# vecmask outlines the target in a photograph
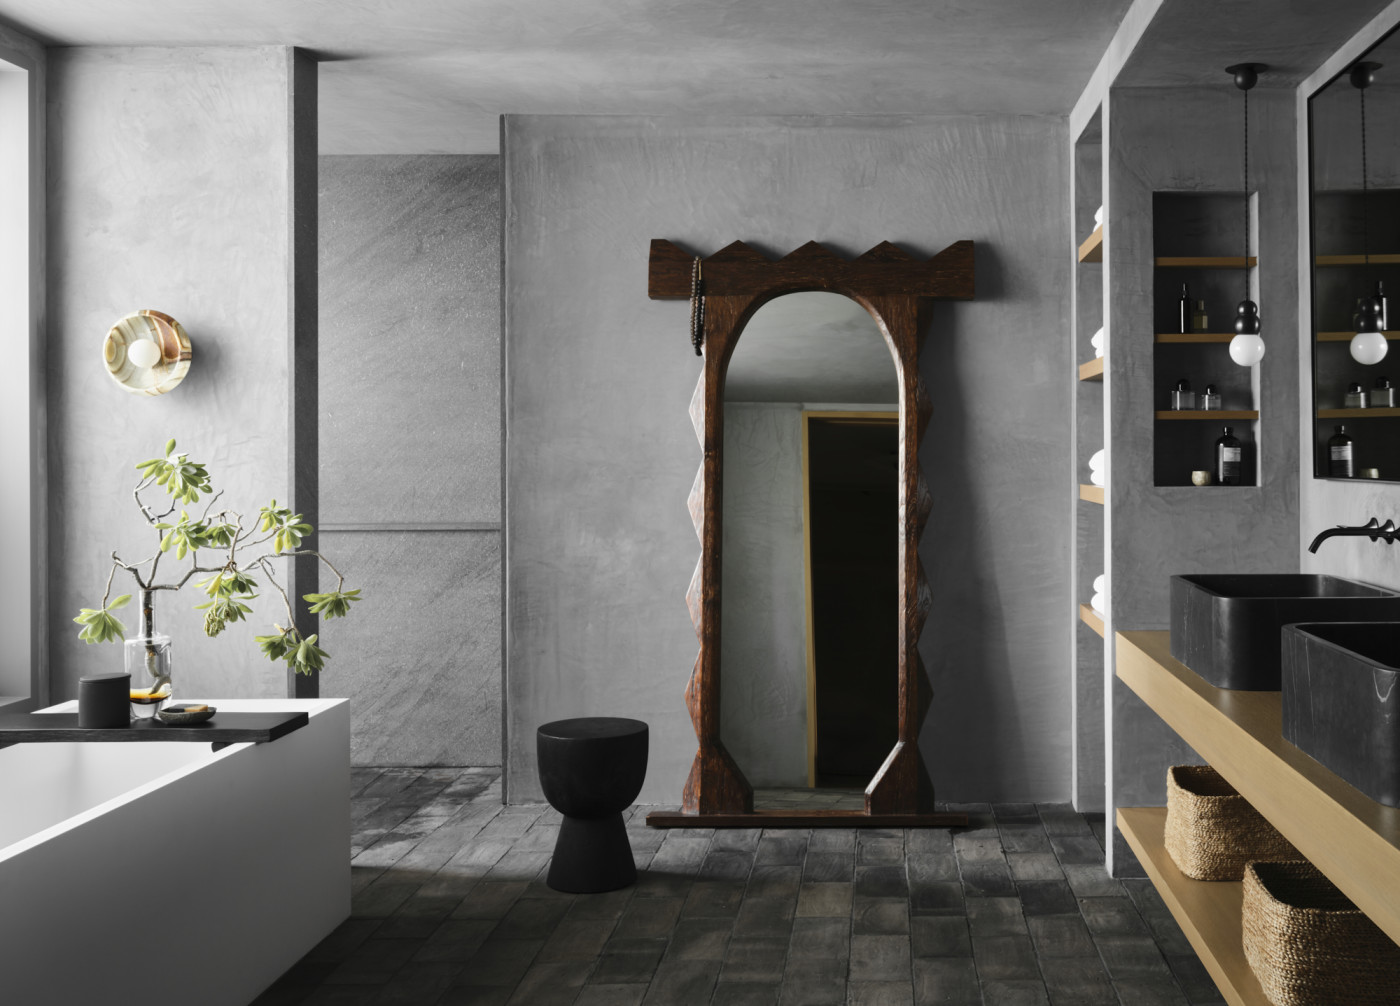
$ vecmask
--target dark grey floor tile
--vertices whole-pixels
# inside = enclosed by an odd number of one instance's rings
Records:
[[[1188,1001],[1172,980],[1160,979],[1137,979],[1115,980],[1115,985],[1121,1002],[1135,1006],[1188,1006]]]
[[[643,1002],[647,1006],[673,1006],[684,1003],[704,1003],[709,1001],[714,989],[720,966],[720,962],[704,960],[666,960],[657,969]]]
[[[1049,837],[1037,820],[1035,823],[1017,824],[999,824],[999,830],[1003,849],[1007,852],[1044,853],[1052,851]]]
[[[712,881],[696,881],[690,890],[681,910],[681,918],[733,918],[737,916],[745,891],[745,884],[736,882]]]
[[[855,857],[853,853],[810,851],[806,857],[803,869],[803,882],[829,882],[853,880],[854,874]]]
[[[1115,982],[1136,979],[1164,980],[1174,985],[1168,965],[1154,942],[1149,936],[1127,935],[1095,935],[1095,942],[1111,977]]]
[[[1118,996],[1101,960],[1096,956],[1088,957],[1040,958],[1042,975],[1053,1006],[1119,1006]]]
[[[913,961],[914,999],[917,1004],[939,1004],[943,1006],[980,1006],[983,1002],[976,970],[972,958],[920,958]]]
[[[323,985],[311,991],[302,1002],[304,1006],[373,1006],[382,986],[346,985]]]
[[[1048,1006],[1049,1000],[1045,985],[1038,980],[1030,979],[1004,980],[1000,979],[985,982],[983,988],[983,1000],[986,1006]]]
[[[430,937],[422,942],[414,956],[414,960],[423,963],[460,963],[472,959],[482,945],[493,933],[497,924],[491,920],[459,920],[449,919],[439,924]]]
[[[909,974],[911,965],[910,939],[908,935],[853,935],[851,941],[849,983],[867,981],[887,981],[894,977],[903,977]]]
[[[1170,969],[1182,992],[1189,1002],[1193,1004],[1215,1002],[1223,998],[1221,993],[1205,967],[1194,953],[1183,955],[1170,955],[1166,957]]]
[[[465,986],[453,983],[436,1002],[436,1006],[505,1006],[514,991],[513,986]]]
[[[972,948],[967,920],[960,916],[945,916],[924,915],[911,917],[911,949],[915,958],[932,957],[972,957]]]
[[[801,866],[807,854],[808,841],[805,837],[799,838],[785,834],[775,835],[765,834],[759,842],[754,858],[755,865],[788,865]]]
[[[790,934],[796,906],[796,898],[755,898],[745,896],[734,924],[734,936],[770,937],[786,939]]]
[[[735,850],[713,850],[704,858],[696,876],[698,880],[745,882],[754,864],[754,854]]]
[[[1064,835],[1052,835],[1050,839],[1053,850],[1063,865],[1079,864],[1103,866],[1105,856],[1099,842],[1092,836]]]
[[[956,857],[950,851],[941,853],[915,853],[908,856],[905,863],[907,875],[911,884],[923,881],[959,881],[960,874]]]
[[[1015,886],[1004,858],[999,855],[994,858],[972,860],[961,862],[961,873],[964,890],[968,896],[998,897],[1016,895]]]
[[[567,916],[570,919],[584,919],[617,921],[634,895],[634,890],[630,888],[607,893],[578,895],[574,901]]]
[[[1077,916],[1040,916],[1027,918],[1027,926],[1037,953],[1042,962],[1048,959],[1087,957],[1098,959],[1098,952],[1090,933],[1082,918]]]
[[[720,982],[753,982],[774,983],[782,980],[788,950],[788,941],[763,938],[736,937],[729,942],[720,976]]]
[[[922,854],[944,854],[953,852],[952,831],[946,828],[912,828],[905,830],[905,846],[907,854],[911,856]]]
[[[543,946],[543,940],[501,940],[487,939],[470,958],[454,985],[479,986],[503,986],[514,987],[522,978]]]
[[[711,842],[711,848],[754,852],[758,847],[762,834],[761,829],[720,829],[716,831]]]
[[[979,975],[984,982],[993,979],[1041,979],[1038,963],[1029,935],[1000,935],[979,937],[974,930],[972,940],[974,957]]]
[[[1026,825],[1040,825],[1041,821],[1036,805],[1032,803],[1004,803],[992,805],[992,810],[995,819],[999,825],[1009,824]]]
[[[528,886],[525,881],[497,881],[479,880],[451,913],[454,919],[503,919]]]
[[[779,983],[732,983],[722,980],[716,987],[713,997],[710,1001],[712,1006],[776,1006],[781,986]]]
[[[732,924],[730,920],[724,919],[698,918],[689,919],[683,918],[677,923],[664,956],[671,958],[713,960],[723,960],[731,936]]]
[[[747,895],[755,897],[773,897],[796,898],[802,877],[802,867],[798,865],[756,865],[749,876]]]
[[[902,836],[898,839],[863,841],[858,842],[857,866],[875,866],[902,865],[905,853]]]
[[[909,933],[910,915],[909,903],[906,899],[894,898],[873,898],[855,897],[852,910],[853,932],[859,935],[881,934],[886,935],[900,935]]]
[[[852,909],[854,884],[849,882],[824,882],[820,883],[803,883],[800,887],[795,917],[850,917]]]
[[[919,881],[910,885],[909,896],[910,910],[914,915],[931,914],[956,914],[962,916],[965,912],[965,903],[962,883],[955,881]]]
[[[397,971],[391,979],[381,989],[375,1001],[376,1006],[420,1006],[425,1003],[433,1003],[449,988],[462,969],[462,965],[446,963],[421,963],[410,961]]]
[[[1079,914],[1079,906],[1075,894],[1067,882],[1058,880],[1048,881],[1020,881],[1017,885],[1024,914],[1028,917],[1044,915]]]
[[[1108,874],[1103,862],[1096,864],[1064,864],[1064,871],[1067,879],[1076,896],[1081,897],[1108,897],[1123,896],[1123,888],[1120,882]]]
[[[912,1006],[913,1000],[912,987],[908,979],[894,981],[872,982],[850,982],[847,988],[847,1001],[850,1006]]]
[[[813,978],[813,977],[787,977],[780,986],[779,999],[780,1006],[841,1006],[847,1002],[847,983],[844,977]]]
[[[1150,933],[1136,909],[1126,897],[1113,898],[1085,898],[1079,900],[1081,913],[1092,934],[1097,938],[1102,935],[1133,935],[1147,937]]]
[[[588,979],[588,984],[625,984],[650,982],[668,945],[666,939],[644,940],[610,941]]]
[[[680,916],[683,899],[676,897],[657,898],[635,898],[625,909],[614,930],[614,937],[668,938]]]
[[[1016,898],[967,898],[966,913],[973,938],[1000,935],[1025,935],[1027,931],[1020,901]]]
[[[554,1006],[559,1003],[565,1006],[574,1002],[592,967],[592,961],[563,961],[543,962],[536,960],[525,973],[508,1002],[512,1006]]]
[[[855,892],[856,896],[875,897],[908,897],[909,889],[904,867],[900,865],[883,865],[865,866],[857,866],[855,877]]]
[[[600,956],[615,927],[611,920],[577,919],[570,916],[563,919],[548,937],[538,957],[538,961],[593,960]]]
[[[856,845],[856,829],[819,828],[813,830],[808,842],[809,852],[833,852],[854,854]]]
[[[353,955],[344,960],[325,979],[325,984],[384,984],[405,964],[409,961],[423,944],[418,940],[389,940],[372,937],[359,946]]]
[[[1144,920],[1162,952],[1166,957],[1181,956],[1195,957],[1195,951],[1173,916],[1164,908],[1160,913],[1144,914]]]
[[[406,881],[396,878],[392,872],[387,872],[380,877],[362,891],[353,895],[351,917],[356,918],[384,919],[393,914],[418,890],[420,883],[416,881]]]
[[[790,961],[825,961],[846,960],[850,957],[851,923],[848,918],[799,918],[794,921],[789,946]]]
[[[566,914],[570,906],[570,900],[559,900],[522,898],[516,901],[497,925],[493,935],[502,939],[532,939],[547,940]]]
[[[307,954],[306,960],[333,963],[340,963],[353,954],[374,932],[382,924],[380,920],[350,918],[342,923]]]
[[[620,984],[600,985],[586,984],[580,992],[573,1006],[640,1006],[647,990],[647,984]]]

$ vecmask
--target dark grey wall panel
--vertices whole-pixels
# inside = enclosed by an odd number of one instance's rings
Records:
[[[978,241],[978,300],[939,309],[922,365],[935,402],[925,464],[937,503],[921,552],[934,589],[934,608],[920,648],[934,679],[935,705],[922,741],[944,799],[1064,800],[1070,790],[1069,525],[1045,516],[1061,512],[1073,414],[1062,380],[1071,363],[1067,321],[1067,139],[1064,121],[1027,117],[674,118],[509,116],[504,130],[506,247],[508,772],[511,800],[538,800],[533,727],[565,715],[630,715],[651,723],[651,761],[642,801],[676,803],[697,745],[682,697],[698,648],[683,598],[700,550],[685,505],[701,455],[687,412],[699,368],[687,341],[687,305],[646,299],[648,241],[663,236],[705,255],[738,238],[780,255],[813,238],[855,255],[886,238],[927,255],[962,237]]]
[[[500,536],[498,532],[324,532],[323,543],[341,569],[353,571],[350,586],[364,585],[364,599],[347,618],[320,623],[321,641],[332,656],[321,682],[321,696],[351,698],[351,760],[355,765],[494,765],[500,761]]]
[[[341,156],[320,158],[321,501],[323,522],[500,520],[499,158],[492,156]]]

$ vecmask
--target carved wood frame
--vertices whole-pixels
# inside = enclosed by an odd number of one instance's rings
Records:
[[[959,241],[924,261],[885,241],[851,261],[812,241],[776,262],[742,242],[735,242],[703,260],[704,361],[689,410],[704,456],[688,499],[702,552],[685,598],[699,641],[699,653],[684,694],[700,746],[684,787],[681,814],[653,813],[647,819],[652,826],[736,826],[773,825],[788,817],[802,824],[828,823],[837,825],[966,824],[966,815],[933,815],[933,786],[918,752],[918,733],[930,707],[931,687],[916,647],[930,606],[930,591],[918,555],[918,545],[933,503],[929,487],[919,468],[919,448],[933,409],[917,366],[931,299],[972,299],[974,292],[973,241]],[[752,788],[720,738],[720,639],[723,412],[723,390],[729,359],[747,322],[765,303],[787,293],[824,290],[848,296],[868,311],[892,351],[899,383],[899,547],[898,740],[865,791],[864,811],[754,812]],[[648,292],[651,299],[690,299],[693,256],[667,240],[651,241]]]

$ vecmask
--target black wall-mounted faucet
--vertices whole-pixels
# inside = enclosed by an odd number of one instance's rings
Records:
[[[1382,526],[1374,516],[1367,524],[1360,526],[1340,526],[1329,528],[1318,534],[1309,547],[1310,553],[1316,553],[1320,545],[1329,538],[1339,536],[1369,537],[1371,541],[1383,540],[1392,545],[1400,534],[1400,528],[1396,527],[1394,520],[1388,519]]]

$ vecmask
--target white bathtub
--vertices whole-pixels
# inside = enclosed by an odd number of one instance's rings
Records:
[[[235,744],[214,753],[206,743],[64,743],[16,745],[0,750],[0,1001],[9,1006],[112,1004],[246,1005],[350,914],[349,707],[345,700],[211,700],[222,711],[308,710],[309,725],[269,744]],[[73,702],[50,711],[75,711]]]

